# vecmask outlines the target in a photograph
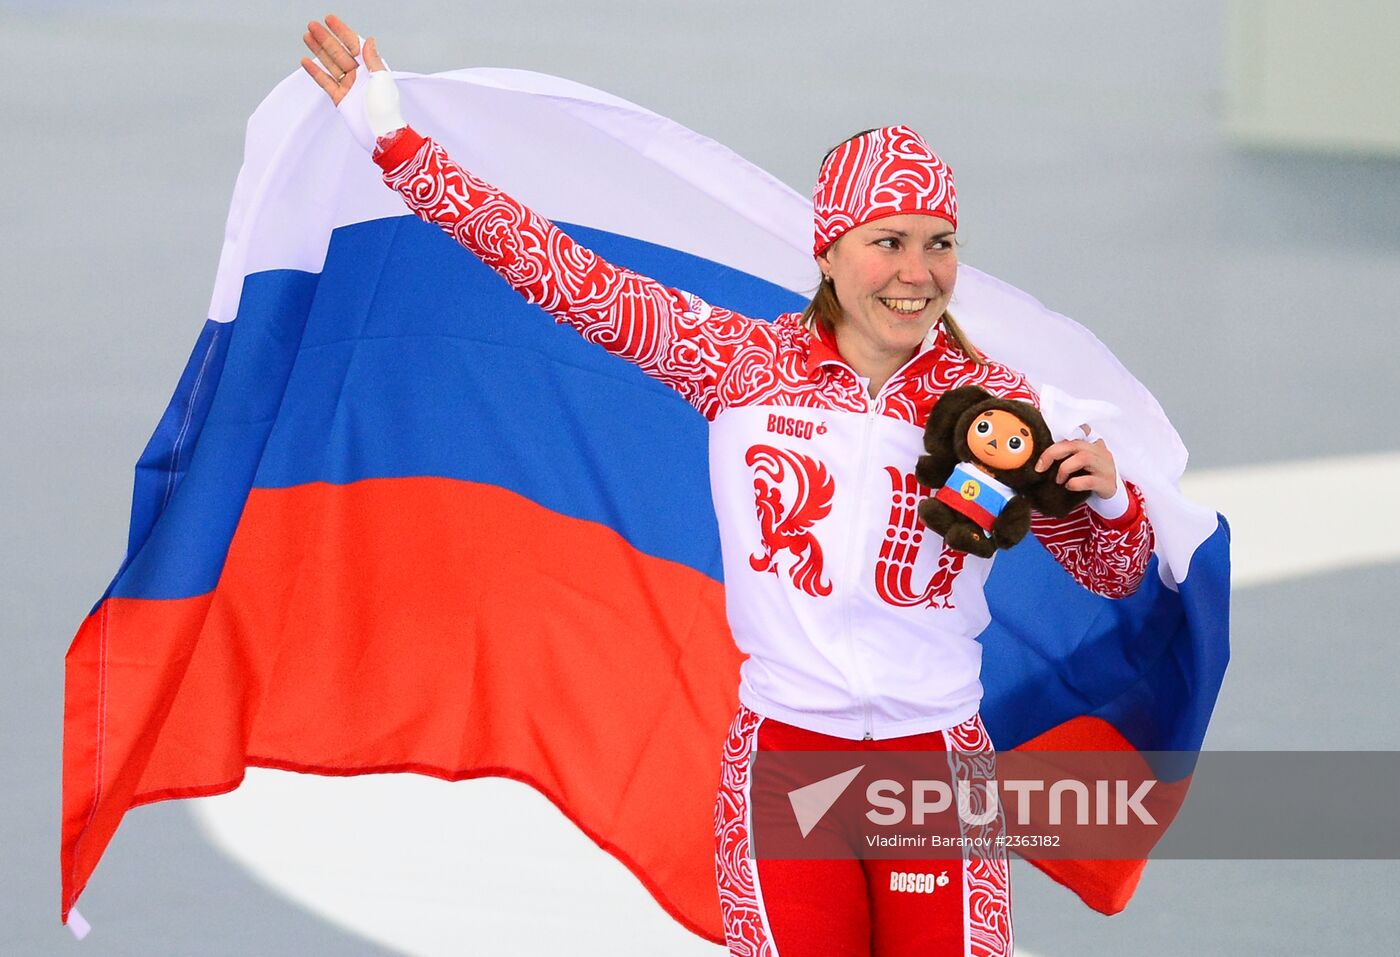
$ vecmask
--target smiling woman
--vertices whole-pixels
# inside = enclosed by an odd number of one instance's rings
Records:
[[[919,490],[911,471],[922,450],[922,425],[942,394],[974,384],[1003,397],[1037,402],[1026,377],[967,348],[946,314],[957,277],[957,205],[951,172],[916,132],[902,125],[869,130],[846,141],[826,156],[815,188],[813,253],[824,278],[808,312],[757,321],[603,260],[540,215],[455,163],[442,147],[403,124],[393,80],[370,40],[363,45],[370,78],[356,62],[360,41],[342,22],[312,25],[303,39],[319,63],[302,62],[354,130],[367,125],[377,138],[357,136],[412,211],[462,244],[531,303],[684,396],[710,422],[710,490],[719,522],[729,626],[745,660],[715,808],[717,885],[727,940],[733,953],[834,954],[917,954],[1012,953],[1008,863],[1004,853],[929,864],[952,874],[936,894],[909,895],[889,880],[889,861],[853,859],[793,861],[753,858],[750,808],[762,789],[748,774],[756,751],[924,751],[945,755],[951,777],[966,775],[970,756],[990,759],[993,745],[980,717],[981,633],[989,622],[983,590],[993,560],[956,550],[927,528],[900,557],[888,550],[904,520],[890,513],[892,475],[898,503]],[[1033,528],[1051,554],[1082,586],[1107,597],[1129,596],[1142,580],[1154,538],[1137,490],[1119,480],[1105,444],[1079,439],[1052,444],[1036,465],[1073,491],[1093,491],[1095,505],[1060,519],[1038,518]],[[363,83],[364,106],[351,95]]]

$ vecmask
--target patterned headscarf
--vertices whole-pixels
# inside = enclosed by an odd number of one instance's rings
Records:
[[[933,152],[918,133],[903,125],[880,128],[859,136],[837,147],[823,164],[814,191],[815,232],[814,254],[820,254],[849,229],[883,217],[909,213],[931,214],[945,219],[956,229],[956,200],[952,172]]]

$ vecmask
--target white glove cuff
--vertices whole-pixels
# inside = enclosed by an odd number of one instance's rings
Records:
[[[1096,494],[1091,494],[1088,501],[1089,506],[1103,518],[1110,521],[1122,517],[1128,510],[1130,502],[1126,488],[1120,476],[1117,483],[1117,489],[1112,497],[1105,499]]]
[[[407,125],[401,113],[399,93],[392,73],[386,66],[386,70],[370,73],[365,104],[369,127],[377,138],[400,129]]]
[[[377,138],[407,125],[402,116],[398,91],[389,66],[385,60],[385,70],[373,73],[364,64],[362,53],[356,60],[358,66],[351,88],[341,100],[338,110],[353,138],[368,152],[374,151]]]

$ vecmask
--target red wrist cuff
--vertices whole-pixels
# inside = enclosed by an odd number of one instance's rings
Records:
[[[408,126],[379,138],[373,156],[375,162],[387,173],[397,168],[413,156],[426,139]]]

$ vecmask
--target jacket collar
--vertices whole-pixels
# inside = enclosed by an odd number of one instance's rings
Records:
[[[816,323],[810,339],[806,367],[808,374],[814,373],[821,366],[832,365],[855,371],[840,354],[834,335],[820,323]],[[891,378],[901,378],[920,373],[951,345],[951,339],[947,336],[941,321],[932,327],[915,354]]]

